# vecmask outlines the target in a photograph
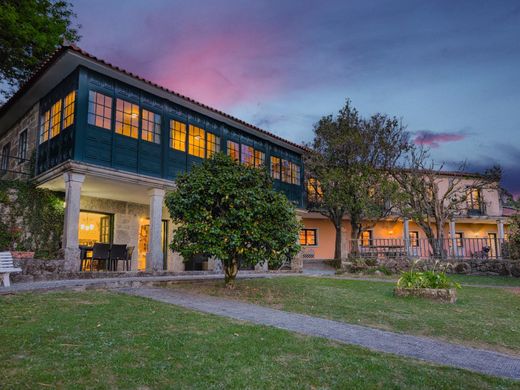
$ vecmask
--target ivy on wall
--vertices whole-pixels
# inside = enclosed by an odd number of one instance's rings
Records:
[[[57,258],[60,250],[64,216],[64,194],[37,188],[30,182],[0,180],[0,250],[34,251],[37,259]]]

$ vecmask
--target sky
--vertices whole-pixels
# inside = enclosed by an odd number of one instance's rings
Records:
[[[312,141],[313,126],[322,116],[336,113],[348,97],[364,116],[379,112],[401,118],[415,142],[429,146],[434,160],[452,169],[464,160],[469,170],[479,171],[498,163],[504,169],[503,186],[520,197],[520,1],[440,0],[337,1],[279,0],[212,0],[173,1],[169,0],[72,0],[82,37],[78,45],[92,54],[152,81],[251,123],[297,143]]]

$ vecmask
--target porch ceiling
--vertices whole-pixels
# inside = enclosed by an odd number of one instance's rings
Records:
[[[123,172],[107,168],[101,168],[72,162],[68,162],[54,170],[36,178],[40,188],[45,188],[54,191],[65,192],[65,182],[63,176],[64,172],[71,171],[85,175],[85,179],[82,185],[81,192],[81,196],[86,196],[149,205],[151,196],[147,193],[150,189],[157,188],[168,190],[174,188],[174,182]]]

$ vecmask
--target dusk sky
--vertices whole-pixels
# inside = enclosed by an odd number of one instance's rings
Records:
[[[323,115],[337,112],[348,96],[364,115],[381,112],[401,117],[416,141],[430,146],[436,161],[452,164],[466,159],[471,169],[476,171],[500,162],[505,171],[503,185],[518,196],[520,192],[520,1],[440,1],[347,1],[232,1],[183,1],[157,0],[139,1],[77,0],[72,2],[82,28],[80,46],[90,53],[157,83],[298,143],[312,140],[312,125]]]

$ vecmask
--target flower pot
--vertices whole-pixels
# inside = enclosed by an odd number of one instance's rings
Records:
[[[11,251],[11,256],[12,254],[13,259],[22,259],[20,260],[34,259],[34,256],[35,252],[23,251]]]
[[[410,296],[419,297],[442,302],[447,303],[455,303],[457,299],[456,292],[456,288],[442,289],[420,288],[410,288],[394,287],[394,295],[400,297],[406,297]]]

